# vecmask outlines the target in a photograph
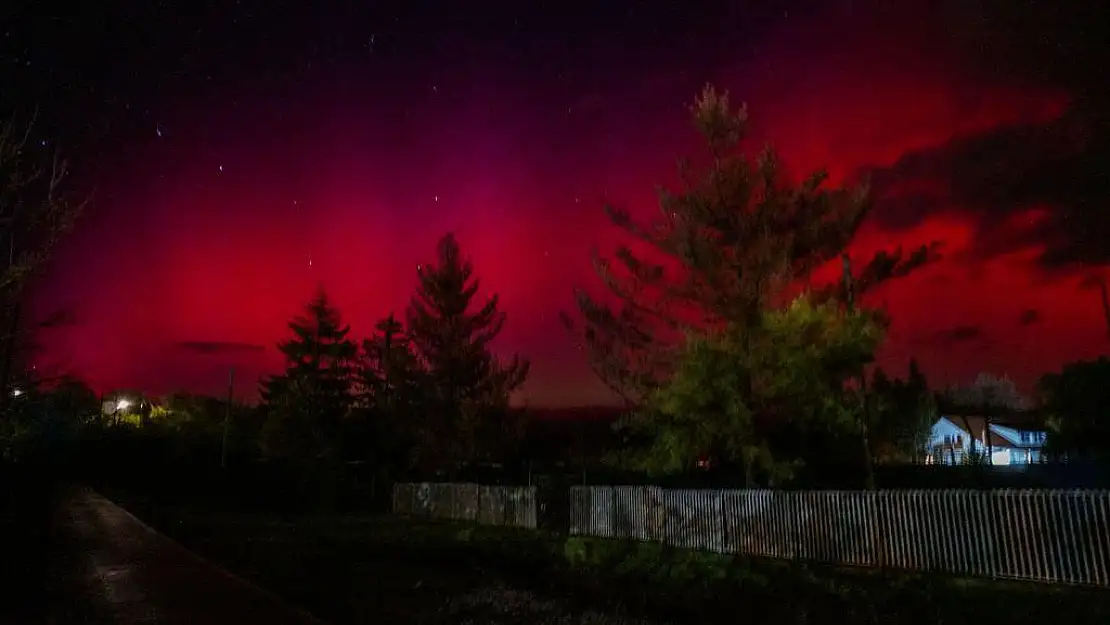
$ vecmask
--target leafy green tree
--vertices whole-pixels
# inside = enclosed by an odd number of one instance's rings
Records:
[[[1043,376],[1038,385],[1042,407],[1048,417],[1048,435],[1045,449],[1052,455],[1070,460],[1094,460],[1102,462],[1110,461],[1110,419],[1106,408],[1110,405],[1110,358],[1103,356],[1095,360],[1074,362],[1064,366],[1060,372]]]
[[[479,290],[479,280],[475,278],[472,263],[463,257],[455,237],[449,233],[438,242],[436,263],[421,266],[418,271],[419,286],[407,312],[408,332],[414,351],[427,377],[427,411],[421,433],[418,464],[428,467],[455,469],[463,463],[490,459],[503,453],[519,439],[523,425],[509,405],[510,395],[522,385],[529,370],[529,362],[516,356],[505,362],[492,353],[492,344],[503,328],[506,316],[498,310],[498,295],[490,295],[483,304],[475,305],[474,299]]]
[[[770,147],[751,160],[738,152],[748,127],[746,108],[732,110],[728,95],[707,86],[691,108],[694,124],[704,138],[709,166],[700,176],[685,162],[679,168],[683,188],[677,192],[659,192],[660,216],[652,223],[640,224],[625,210],[605,207],[613,223],[652,251],[641,255],[621,245],[612,258],[594,257],[595,267],[617,304],[613,306],[577,290],[578,320],[564,314],[564,321],[580,338],[595,371],[615,391],[634,405],[669,378],[685,334],[723,328],[758,328],[763,314],[788,304],[800,286],[813,283],[815,272],[843,255],[870,208],[867,188],[825,190],[826,172],[815,172],[798,184],[791,184]],[[853,279],[852,290],[856,297],[885,279],[903,275],[930,259],[933,245],[903,256],[901,250],[877,253]],[[819,297],[848,301],[843,284],[833,283],[813,290]]]
[[[305,312],[288,324],[293,336],[277,346],[286,360],[286,372],[263,380],[262,397],[268,416],[261,432],[263,452],[271,457],[310,463],[336,461],[341,428],[354,402],[353,390],[354,370],[357,348],[349,336],[350,328],[342,322],[341,314],[321,288],[305,308]]]
[[[776,484],[790,478],[805,461],[804,452],[790,442],[810,430],[837,432],[857,422],[856,405],[847,395],[853,392],[847,383],[854,376],[859,363],[870,360],[883,335],[883,327],[873,313],[845,311],[833,302],[815,304],[807,297],[799,297],[787,308],[762,315],[759,326],[734,326],[719,332],[689,335],[671,380],[650,393],[643,407],[622,424],[629,431],[631,441],[644,446],[627,451],[618,459],[651,473],[671,473],[691,469],[699,459],[742,470],[747,484]]]

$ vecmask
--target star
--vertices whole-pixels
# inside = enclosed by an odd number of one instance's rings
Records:
[[[162,138],[164,135],[162,127],[160,124],[156,124],[156,133],[157,137]],[[128,107],[129,109],[129,104]]]
[[[219,165],[218,168],[219,172],[222,173],[223,173],[224,169],[222,165]]]
[[[439,199],[438,195],[435,195],[434,197],[434,201],[437,202],[439,201]]]

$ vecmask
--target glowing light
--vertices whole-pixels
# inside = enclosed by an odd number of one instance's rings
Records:
[[[131,405],[131,401],[127,399],[121,399],[117,401],[116,406],[117,410],[122,411],[128,409]]]
[[[13,389],[12,393],[13,397],[17,397],[21,396],[23,393],[22,389],[17,388]]]

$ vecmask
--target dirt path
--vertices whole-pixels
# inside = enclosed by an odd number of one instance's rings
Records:
[[[75,603],[84,605],[84,615],[95,615],[96,622],[114,622],[128,625],[152,623],[183,625],[259,622],[271,625],[321,625],[319,621],[294,607],[200,558],[146,525],[118,506],[87,489],[75,489],[65,493],[59,500],[54,521],[56,536],[53,578],[80,595]],[[69,622],[76,614],[54,615],[57,622]]]
[[[71,586],[86,596],[87,612],[102,615],[88,622],[183,624],[262,623],[269,625],[318,625],[323,622],[292,606],[299,605],[337,625],[372,623],[446,625],[664,625],[663,621],[637,619],[616,608],[599,609],[568,598],[545,596],[482,569],[369,553],[328,542],[290,526],[284,532],[248,525],[236,529],[171,523],[170,532],[182,545],[151,528],[123,508],[89,490],[75,490],[61,501],[55,521]],[[228,573],[222,566],[245,577]],[[206,560],[181,545],[203,555]]]

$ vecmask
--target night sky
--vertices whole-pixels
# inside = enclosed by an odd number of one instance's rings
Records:
[[[70,313],[41,337],[40,369],[77,373],[99,389],[217,392],[235,365],[243,398],[255,394],[257,376],[281,366],[274,345],[319,282],[325,285],[359,336],[391,310],[402,311],[415,284],[416,265],[434,259],[434,241],[451,229],[473,261],[486,289],[500,293],[509,320],[497,348],[522,353],[534,362],[525,397],[532,404],[586,404],[609,398],[558,321],[558,311],[573,309],[572,287],[599,288],[588,259],[591,248],[610,249],[617,238],[601,209],[607,199],[650,217],[656,185],[673,183],[675,159],[699,147],[685,108],[708,80],[748,103],[753,126],[752,151],[771,140],[793,172],[826,166],[837,184],[870,173],[878,203],[853,252],[941,240],[945,259],[868,297],[870,304],[887,306],[894,323],[880,363],[898,373],[915,354],[936,386],[969,381],[981,369],[1012,376],[1024,387],[1064,362],[1108,351],[1096,283],[1110,264],[1110,126],[1107,115],[1107,48],[1095,26],[1110,23],[1110,12],[1100,0],[1058,2],[943,0],[528,2],[91,2],[78,14],[44,1],[8,3],[0,13],[0,100],[6,109],[39,110],[39,131],[71,158],[75,189],[93,196],[88,212],[54,258],[33,294],[35,311]]]

